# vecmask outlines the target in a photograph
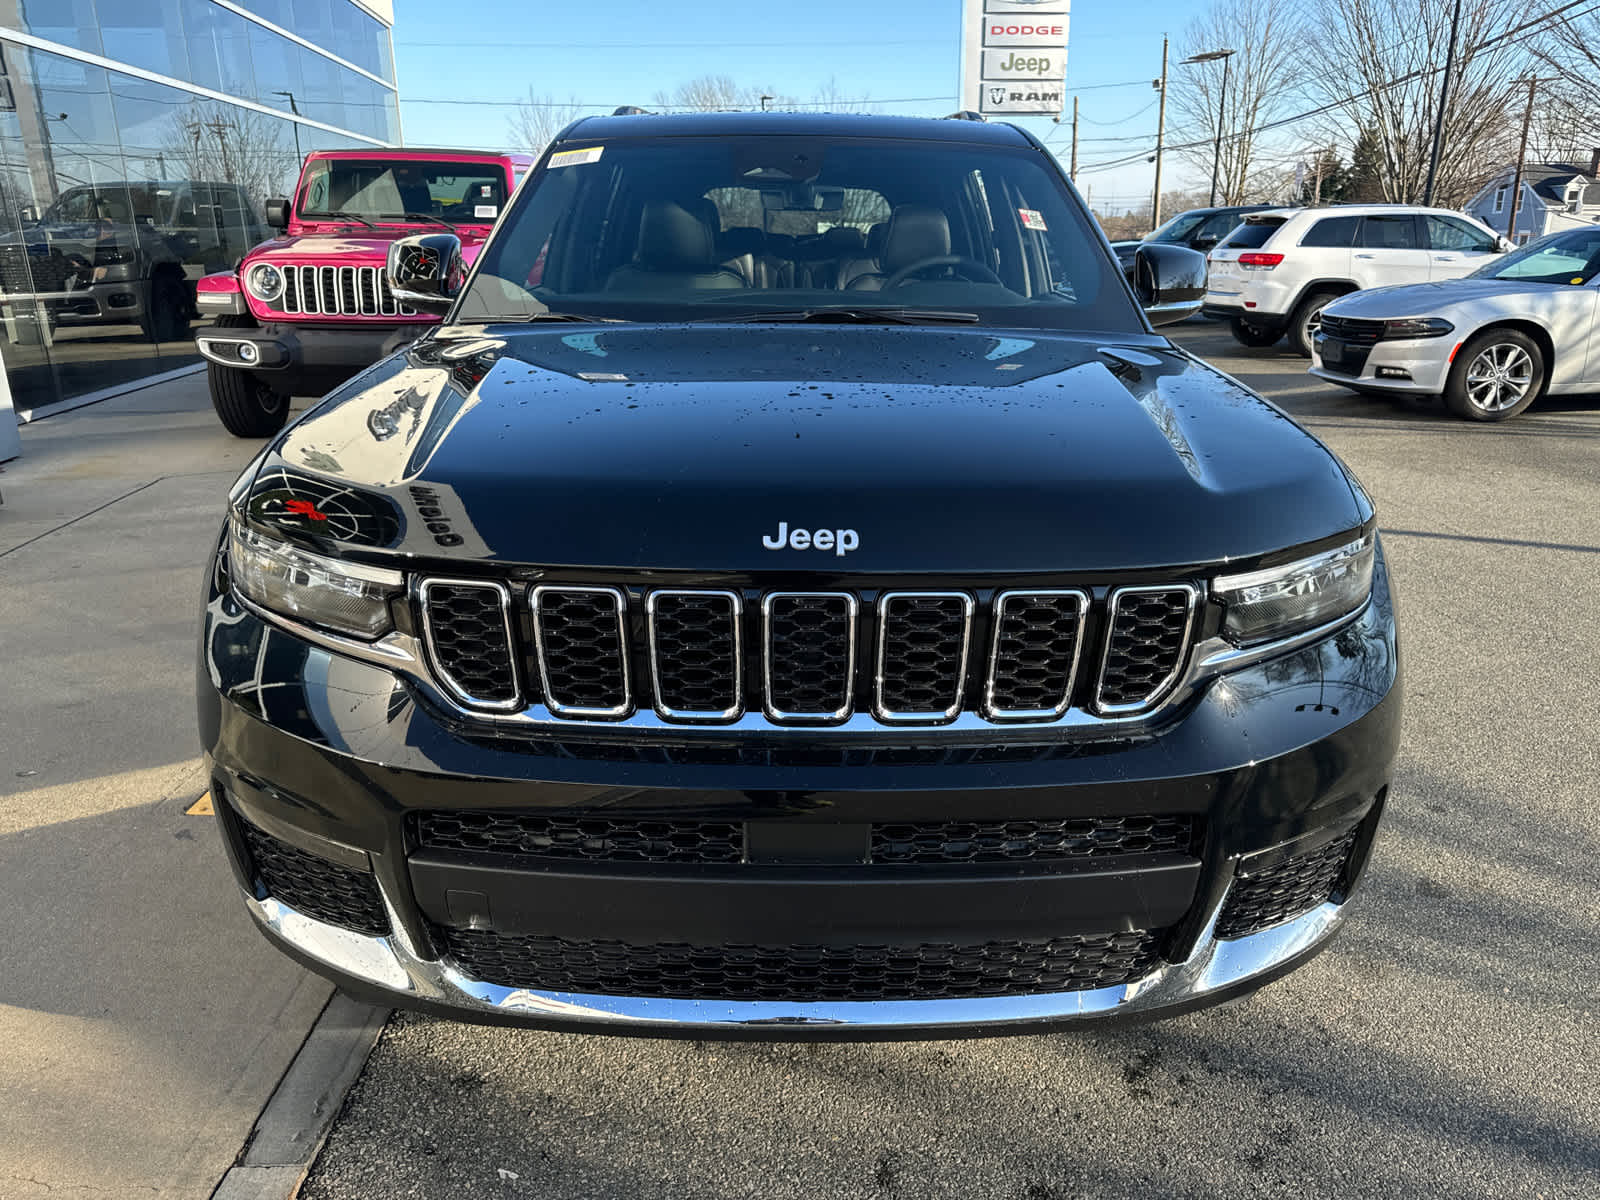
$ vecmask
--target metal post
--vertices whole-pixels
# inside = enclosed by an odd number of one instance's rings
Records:
[[[1514,241],[1524,170],[1527,146],[1538,81],[1537,77],[1530,77],[1528,100],[1521,135],[1517,165],[1514,180],[1511,211],[1508,220],[1507,239]]]
[[[1443,78],[1441,84],[1423,204],[1429,206],[1433,205],[1437,168],[1440,155],[1451,73],[1454,67],[1461,7],[1461,0],[1455,0],[1453,8],[1450,38]]]
[[[1169,38],[1163,37],[1162,69],[1159,84],[1158,130],[1156,147],[1151,230],[1161,227],[1161,205],[1162,161],[1164,142],[1164,123],[1167,88]]]
[[[1075,94],[1073,104],[1073,112],[1071,132],[1072,137],[1069,175],[1075,184],[1078,165],[1079,99]]]
[[[1209,206],[1215,208],[1226,107],[1228,76],[1232,53],[1223,58],[1224,64],[1221,89],[1218,124],[1214,150],[1214,157]]]

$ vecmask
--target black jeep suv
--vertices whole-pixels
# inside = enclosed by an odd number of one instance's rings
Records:
[[[199,723],[226,845],[249,911],[272,942],[357,993],[462,1017],[614,1032],[857,1037],[1015,1031],[1092,1018],[1170,1013],[1236,996],[1284,973],[1320,948],[1339,924],[1368,856],[1396,757],[1401,704],[1394,607],[1370,501],[1338,458],[1274,407],[1151,331],[1198,305],[1204,264],[1186,248],[1145,246],[1132,292],[1056,161],[1025,131],[974,121],[752,114],[588,118],[567,129],[522,188],[469,273],[448,232],[406,238],[389,252],[394,294],[448,312],[443,325],[344,385],[279,437],[237,482],[209,577],[199,675]]]

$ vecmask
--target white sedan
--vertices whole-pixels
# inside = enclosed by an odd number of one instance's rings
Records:
[[[1367,394],[1400,393],[1442,394],[1449,409],[1462,418],[1494,422],[1517,415],[1543,394],[1600,392],[1600,227],[1596,226],[1546,236],[1491,262],[1464,279],[1360,291],[1338,299],[1325,309],[1314,341],[1312,375]]]

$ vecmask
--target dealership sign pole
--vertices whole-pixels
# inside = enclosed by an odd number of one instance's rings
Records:
[[[961,107],[986,115],[1023,114],[1059,116],[1063,109],[1070,0],[963,0]]]

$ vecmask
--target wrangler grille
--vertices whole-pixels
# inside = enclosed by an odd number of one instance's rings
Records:
[[[683,943],[631,944],[609,940],[578,940],[442,928],[435,932],[458,969],[470,977],[503,987],[633,997],[796,1002],[947,999],[1038,994],[1118,986],[1144,977],[1158,965],[1158,931],[1134,931],[1027,941],[831,946],[809,945],[692,945]]]
[[[1201,591],[1192,584],[1116,589],[1097,607],[1090,590],[899,591],[861,597],[849,592],[743,592],[731,589],[548,585],[508,593],[509,620],[497,624],[493,610],[499,584],[424,579],[422,614],[429,655],[447,691],[467,708],[509,708],[511,696],[542,703],[539,719],[630,721],[642,710],[670,723],[710,725],[759,721],[774,725],[948,724],[968,713],[997,724],[1049,723],[1073,709],[1103,717],[1147,713],[1172,694],[1189,657]]]
[[[389,286],[385,268],[369,266],[320,266],[297,264],[277,264],[284,273],[284,291],[276,305],[287,314],[337,316],[417,316],[416,310],[396,300]]]

